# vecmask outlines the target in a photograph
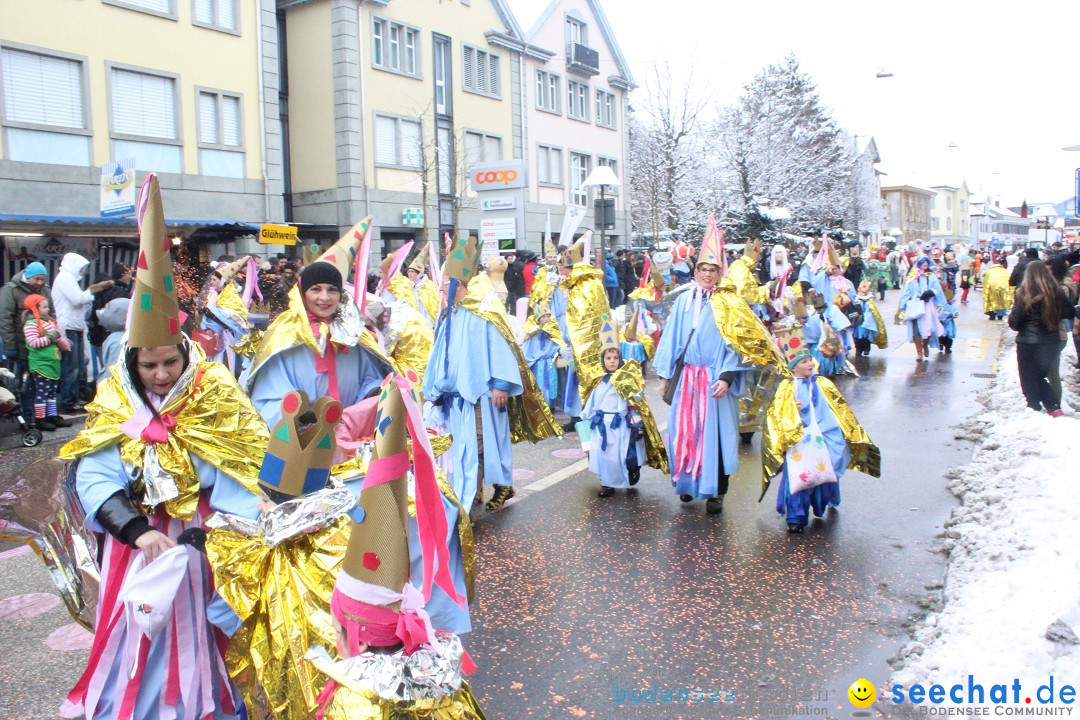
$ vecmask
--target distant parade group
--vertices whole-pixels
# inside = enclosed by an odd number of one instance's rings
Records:
[[[56,536],[84,544],[99,570],[95,610],[85,623],[94,633],[88,664],[63,706],[66,718],[431,718],[471,720],[485,717],[466,679],[475,666],[465,646],[478,585],[472,522],[483,509],[498,510],[514,497],[513,444],[578,433],[602,500],[635,491],[646,465],[667,476],[678,499],[718,515],[739,464],[739,443],[760,432],[761,497],[778,478],[776,509],[793,535],[840,503],[839,479],[850,469],[880,477],[881,455],[830,377],[858,374],[853,359],[888,347],[886,322],[876,304],[890,287],[901,290],[894,322],[903,324],[920,363],[935,351],[952,353],[958,303],[981,280],[986,315],[1000,318],[1012,303],[1007,271],[1001,264],[981,273],[971,253],[907,252],[819,236],[794,252],[753,239],[734,258],[712,217],[697,249],[684,245],[647,255],[637,288],[613,308],[590,231],[560,247],[547,238],[520,311],[508,310],[504,259],[483,260],[475,237],[453,238],[412,251],[411,243],[376,265],[371,256],[372,218],[364,218],[321,255],[302,265],[277,315],[261,330],[251,321],[258,264],[246,257],[217,264],[191,317],[181,312],[158,180],[150,174],[139,197],[140,248],[124,322],[104,345],[108,364],[82,431],[62,448],[84,530]],[[29,295],[24,302],[30,370],[43,378],[42,417],[53,417],[60,341],[44,295]],[[663,433],[646,392],[648,374],[669,412]],[[81,574],[59,547],[53,564],[70,582]]]

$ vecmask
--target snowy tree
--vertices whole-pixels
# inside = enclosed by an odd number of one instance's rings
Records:
[[[769,65],[748,85],[738,103],[722,114],[717,132],[719,154],[728,188],[725,220],[737,240],[770,233],[775,228],[760,206],[787,207],[792,217],[783,230],[800,234],[811,234],[843,223],[853,204],[849,181],[852,165],[842,141],[841,132],[822,104],[810,77],[801,71],[795,57],[789,56],[780,65]]]

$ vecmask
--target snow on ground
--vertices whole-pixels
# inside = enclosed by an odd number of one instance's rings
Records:
[[[962,502],[946,524],[945,548],[949,553],[942,608],[915,625],[912,640],[899,652],[903,666],[894,672],[889,685],[966,685],[969,674],[988,691],[993,683],[1011,684],[1016,677],[1021,683],[1020,704],[1029,696],[1037,708],[1036,689],[1055,676],[1055,694],[1064,682],[1080,690],[1080,641],[1073,633],[1080,634],[1080,527],[1075,510],[1080,499],[1080,417],[1065,405],[1066,417],[1056,418],[1027,409],[1019,386],[1013,333],[1006,330],[996,378],[981,398],[985,410],[967,422],[967,430],[977,430],[978,445],[973,462],[948,472],[949,488]],[[1076,359],[1071,342],[1061,357],[1066,399],[1076,401]],[[879,708],[896,710],[886,695],[879,695]]]

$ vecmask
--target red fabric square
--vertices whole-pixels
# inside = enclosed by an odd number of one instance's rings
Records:
[[[362,563],[364,568],[372,572],[375,572],[381,564],[381,562],[377,554],[369,551],[364,553]]]

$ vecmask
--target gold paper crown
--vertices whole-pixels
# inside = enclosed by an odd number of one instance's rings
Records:
[[[315,423],[305,429],[300,430],[300,419],[309,409],[309,399],[304,391],[294,390],[285,395],[281,402],[281,419],[273,428],[260,471],[259,482],[262,487],[293,497],[310,494],[326,487],[337,446],[335,431],[342,414],[342,405],[329,397],[318,398],[314,407]]]
[[[372,216],[367,216],[357,223],[323,254],[318,258],[317,262],[325,262],[333,265],[340,271],[343,282],[348,280],[350,271],[355,263],[356,257],[365,235],[371,226]]]
[[[128,346],[134,348],[152,348],[179,344],[182,340],[170,240],[166,233],[159,182],[155,174],[149,173],[140,192],[140,246],[131,306]]]
[[[810,349],[803,333],[801,325],[793,325],[786,327],[780,326],[774,327],[775,337],[782,353],[790,369],[804,357],[811,357]]]
[[[609,313],[604,313],[600,319],[600,337],[601,345],[600,352],[602,357],[604,352],[611,349],[621,350],[621,341],[619,335],[617,324]]]
[[[415,271],[421,274],[425,273],[427,268],[428,256],[430,249],[430,240],[411,262],[408,267],[409,270]]]
[[[443,272],[444,279],[456,279],[467,285],[475,275],[479,253],[477,238],[472,236],[465,239],[460,239],[453,243],[451,248],[447,255]]]
[[[564,267],[570,267],[583,261],[584,255],[585,239],[584,236],[571,245],[564,254],[562,263]]]
[[[545,257],[558,257],[558,251],[556,246],[553,240],[549,239],[545,247]]]
[[[533,306],[533,313],[537,320],[543,315],[551,313],[550,300],[546,297],[537,301]]]
[[[707,223],[706,233],[702,242],[701,250],[698,256],[697,264],[711,264],[720,268],[724,268],[723,257],[723,240],[721,231],[717,227],[714,216],[710,216]]]
[[[222,278],[222,288],[246,265],[250,256],[246,255],[234,261],[218,267],[215,272]]]
[[[640,305],[635,304],[633,312],[628,322],[624,325],[623,332],[625,339],[629,342],[635,342],[637,339],[637,330],[639,322],[640,309]]]
[[[759,238],[753,238],[747,242],[744,248],[743,254],[749,257],[752,261],[757,262],[761,258],[763,241]]]
[[[408,501],[407,472],[403,472],[399,477],[364,489],[357,508],[352,512],[351,533],[341,571],[354,578],[399,593],[409,579],[410,563],[408,539]],[[380,458],[390,458],[407,451],[406,411],[399,387],[389,375],[382,384],[376,419],[374,448],[372,462]],[[399,603],[387,606],[394,611],[399,610]]]

